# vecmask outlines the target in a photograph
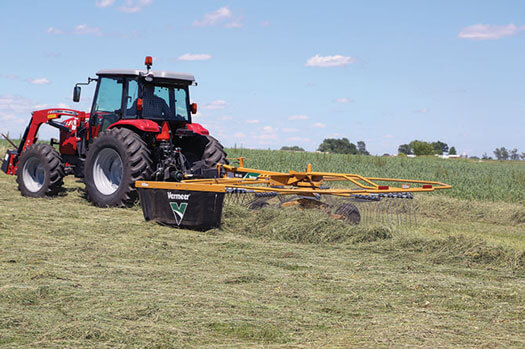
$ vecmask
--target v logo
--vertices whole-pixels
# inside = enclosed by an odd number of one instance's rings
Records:
[[[172,210],[174,214],[175,219],[177,223],[177,225],[180,225],[184,216],[185,212],[189,203],[185,202],[178,204],[174,202],[170,202],[170,205]]]

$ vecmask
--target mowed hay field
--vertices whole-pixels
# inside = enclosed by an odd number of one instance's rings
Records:
[[[98,346],[180,347],[184,346],[355,347],[400,346],[525,347],[525,164],[516,162],[476,162],[459,160],[383,158],[229,149],[229,155],[249,157],[247,165],[274,170],[301,169],[310,161],[317,170],[354,172],[370,176],[390,176],[444,181],[456,187],[448,192],[417,195],[415,200],[421,208],[418,226],[404,227],[384,225],[351,226],[331,218],[321,212],[271,208],[255,211],[232,205],[225,206],[222,228],[203,232],[173,229],[144,221],[140,207],[102,209],[91,206],[84,198],[83,184],[70,176],[65,180],[65,192],[56,198],[32,199],[21,197],[16,187],[15,177],[0,173],[0,346],[43,346],[88,347]]]

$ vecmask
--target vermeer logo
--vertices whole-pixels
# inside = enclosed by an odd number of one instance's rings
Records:
[[[167,192],[167,195],[168,199],[175,200],[189,200],[189,198],[191,194],[183,194]]]
[[[171,202],[170,205],[174,215],[177,225],[180,225],[181,223],[187,208],[188,204],[186,202],[178,204],[174,202]]]
[[[169,202],[170,206],[173,212],[177,225],[180,225],[182,221],[189,203],[185,202],[179,203],[173,202]],[[167,192],[167,195],[168,199],[173,200],[182,200],[186,201],[190,199],[191,194],[181,194],[177,193]]]

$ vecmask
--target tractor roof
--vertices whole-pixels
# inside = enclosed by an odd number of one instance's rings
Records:
[[[153,73],[154,77],[159,78],[168,79],[181,80],[186,81],[190,83],[194,83],[196,78],[191,74],[175,72],[161,71],[150,71],[150,73]],[[131,75],[138,76],[145,73],[141,70],[127,69],[111,69],[109,70],[101,70],[96,73],[98,75]]]

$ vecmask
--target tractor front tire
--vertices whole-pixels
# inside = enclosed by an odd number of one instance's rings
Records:
[[[17,165],[17,178],[18,188],[23,196],[36,198],[48,196],[54,196],[58,194],[63,184],[63,178],[65,174],[64,169],[64,163],[58,152],[50,144],[33,144],[26,149],[21,155]]]
[[[86,185],[87,199],[98,207],[129,206],[137,202],[138,196],[134,181],[147,179],[151,173],[152,160],[150,151],[144,141],[137,133],[125,128],[117,128],[102,132],[89,147],[86,157],[84,179]]]

